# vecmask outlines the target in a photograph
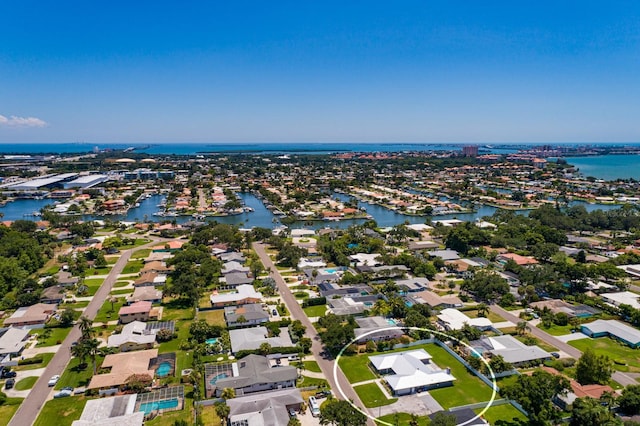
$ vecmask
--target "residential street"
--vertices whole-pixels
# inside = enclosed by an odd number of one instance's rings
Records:
[[[9,423],[10,426],[20,426],[33,425],[44,404],[48,399],[49,395],[53,393],[53,389],[47,384],[50,377],[54,375],[62,375],[71,358],[70,350],[71,344],[79,339],[81,335],[78,324],[76,324],[65,339],[37,382],[33,387],[29,395],[23,402]],[[123,252],[85,310],[83,315],[91,319],[95,318],[118,278],[134,251],[150,247],[157,244],[164,239],[153,239],[153,241],[141,246]]]
[[[312,352],[324,376],[328,381],[333,392],[336,397],[340,398],[341,396],[337,390],[337,385],[333,377],[333,372],[334,360],[325,358],[318,355],[325,350],[315,329],[296,300],[286,283],[267,253],[263,244],[259,243],[253,243],[252,247],[256,252],[266,269],[271,271],[270,275],[276,282],[278,290],[293,319],[300,320],[306,328],[306,336],[312,339]],[[340,386],[348,398],[352,400],[358,407],[367,411],[353,388],[339,368],[337,376]],[[367,424],[374,426],[376,423],[369,419]]]

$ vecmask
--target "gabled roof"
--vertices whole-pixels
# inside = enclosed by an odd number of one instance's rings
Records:
[[[303,402],[299,389],[293,389],[284,389],[261,394],[254,394],[247,396],[230,399],[227,403],[230,409],[230,416],[229,420],[232,425],[236,422],[246,421],[248,425],[273,426],[287,426],[289,419],[287,408],[293,406],[297,406]]]
[[[394,391],[398,391],[449,382],[456,380],[447,370],[443,370],[434,364],[428,362],[432,357],[423,349],[388,354],[378,355],[369,357],[370,361],[378,371],[392,370],[394,374],[385,377],[386,381]]]

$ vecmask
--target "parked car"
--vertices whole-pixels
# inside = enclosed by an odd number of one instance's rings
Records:
[[[8,370],[4,370],[2,373],[2,378],[15,378],[17,374],[15,371]]]
[[[556,352],[551,352],[550,354],[555,358],[559,358],[560,356],[560,354]]]
[[[278,314],[277,310],[275,309],[272,310],[272,315],[275,316],[279,315]]]
[[[59,392],[55,393],[53,397],[56,398],[68,397],[72,395],[73,393],[73,388],[71,387],[66,387],[62,389]]]
[[[316,392],[315,397],[317,399],[325,398],[332,395],[330,390],[321,390],[323,391]]]
[[[12,377],[5,382],[5,389],[9,389],[13,388],[15,384],[15,381]]]
[[[60,376],[58,375],[54,375],[49,379],[48,384],[49,387],[52,387],[56,385],[60,378]]]
[[[297,415],[294,409],[292,408],[289,409],[289,414],[291,418],[296,418],[297,416]]]

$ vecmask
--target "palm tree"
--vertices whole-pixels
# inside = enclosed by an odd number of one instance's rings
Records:
[[[94,338],[84,340],[81,344],[77,345],[80,346],[81,345],[86,346],[87,355],[91,357],[93,365],[93,374],[96,375],[97,373],[97,368],[96,359],[99,353],[99,346],[100,342]]]
[[[72,356],[73,356],[79,359],[79,363],[78,365],[80,366],[85,364],[85,360],[88,355],[87,347],[83,344],[79,343],[71,347],[70,349]]]
[[[109,299],[109,301],[111,304],[111,312],[114,312],[114,305],[117,301],[117,298],[115,296],[111,296]]]
[[[88,339],[92,338],[93,332],[93,321],[83,315],[84,316],[81,316],[78,323],[79,323],[79,328],[82,334],[82,339]]]
[[[489,308],[487,304],[483,303],[481,303],[477,305],[477,310],[479,318],[480,317],[485,317],[487,316],[489,312]]]
[[[522,335],[526,333],[526,331],[530,331],[531,329],[527,322],[525,321],[519,321],[516,326],[516,329],[519,335]]]
[[[215,405],[215,409],[216,413],[221,420],[222,424],[226,424],[226,421],[230,413],[230,407],[224,402],[217,402]]]
[[[235,393],[235,389],[231,388],[224,388],[221,394],[221,398],[225,400],[231,399],[235,398],[236,394]]]

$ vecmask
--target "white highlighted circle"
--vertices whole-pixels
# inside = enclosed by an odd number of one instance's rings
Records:
[[[363,334],[352,340],[341,349],[336,358],[333,368],[333,378],[336,384],[338,391],[344,400],[348,401],[355,409],[363,414],[368,418],[380,424],[391,426],[395,426],[394,424],[378,419],[356,406],[345,394],[337,377],[338,365],[339,360],[346,348],[362,338],[381,331],[396,330],[409,330],[422,331],[445,337],[450,340],[453,340],[463,345],[471,350],[471,352],[478,356],[488,369],[493,384],[491,397],[489,401],[482,411],[474,417],[456,426],[464,426],[478,419],[486,413],[495,400],[497,392],[497,385],[495,375],[486,359],[476,350],[466,343],[452,336],[446,334],[439,331],[416,327],[407,327],[391,326],[370,331]],[[411,347],[407,347],[409,350]]]

